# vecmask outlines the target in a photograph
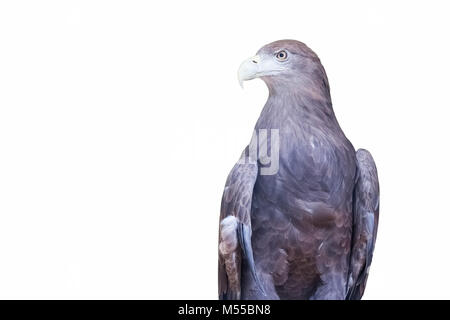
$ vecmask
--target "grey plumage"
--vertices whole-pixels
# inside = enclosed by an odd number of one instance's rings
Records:
[[[254,129],[279,129],[279,167],[277,173],[270,175],[259,175],[262,165],[260,157],[254,158],[247,146],[242,157],[229,174],[223,195],[220,218],[219,251],[219,299],[360,299],[364,291],[375,242],[378,223],[379,189],[375,163],[367,150],[355,150],[342,131],[333,112],[327,76],[316,54],[300,41],[282,40],[267,45],[258,51],[258,60],[253,59],[247,68],[260,68],[250,72],[246,71],[246,79],[260,77],[269,87],[269,97]],[[272,153],[270,139],[268,135],[268,152]],[[285,60],[280,52],[287,53]]]

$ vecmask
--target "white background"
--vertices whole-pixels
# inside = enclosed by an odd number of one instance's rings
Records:
[[[355,146],[370,149],[377,163],[381,186],[381,208],[378,241],[364,299],[450,298],[449,215],[450,180],[449,123],[449,7],[445,1],[259,1],[6,1],[0,3],[0,298],[58,298],[217,299],[217,234],[220,199],[227,174],[251,137],[252,129],[268,94],[262,80],[247,82],[241,91],[235,74],[240,63],[267,43],[284,38],[300,39],[318,53],[328,73],[335,111],[343,129]]]

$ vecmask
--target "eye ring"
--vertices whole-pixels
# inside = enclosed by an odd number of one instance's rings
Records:
[[[276,59],[280,61],[284,61],[287,60],[288,55],[286,51],[283,50],[276,53]]]

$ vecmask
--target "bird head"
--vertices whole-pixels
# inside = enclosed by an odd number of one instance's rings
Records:
[[[256,55],[242,62],[238,71],[238,79],[242,88],[244,81],[257,78],[261,78],[270,88],[273,87],[290,85],[298,83],[314,74],[318,70],[323,70],[319,59],[315,53],[303,43],[295,40],[279,40],[266,45],[259,50]]]

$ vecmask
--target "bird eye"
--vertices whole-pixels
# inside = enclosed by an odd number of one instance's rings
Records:
[[[285,61],[287,58],[287,52],[285,51],[281,51],[276,54],[276,58],[280,61]]]

